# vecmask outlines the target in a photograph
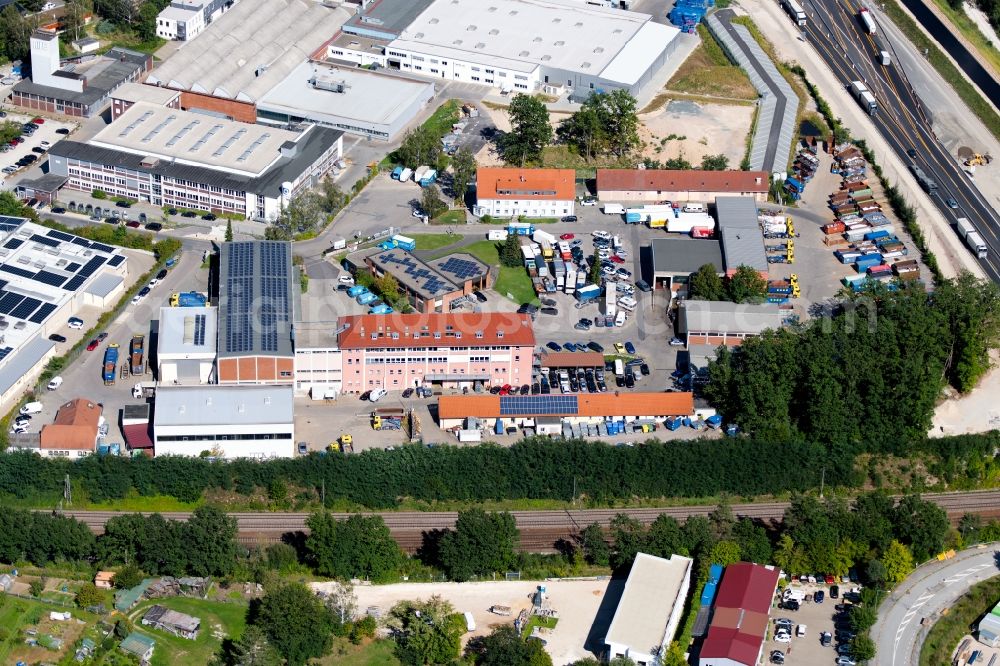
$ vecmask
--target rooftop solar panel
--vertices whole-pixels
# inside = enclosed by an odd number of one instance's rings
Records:
[[[95,250],[107,253],[111,253],[114,252],[114,247],[103,244],[94,242],[91,242],[90,247]]]
[[[29,318],[42,303],[40,300],[33,298],[26,298],[10,312],[10,316],[16,318],[26,320]]]
[[[93,257],[78,272],[77,276],[85,279],[91,276],[105,261],[105,257]]]
[[[38,272],[34,276],[35,280],[44,284],[59,288],[67,279],[66,277],[58,274],[43,270]]]
[[[71,262],[63,269],[67,272],[73,273],[77,271],[81,266],[81,264],[75,262]]]
[[[59,247],[60,243],[58,240],[37,234],[33,234],[30,238],[32,241],[51,247]]]
[[[194,344],[202,347],[205,343],[206,315],[196,315],[195,319]]]
[[[28,319],[32,323],[41,324],[57,307],[55,304],[49,303],[45,303]]]
[[[0,216],[0,230],[5,231],[13,231],[22,224],[25,220],[24,218],[19,218],[7,216]]]
[[[67,242],[72,242],[74,236],[57,230],[49,230],[46,235],[52,238]]]
[[[33,278],[35,272],[22,269],[18,267],[7,264],[2,264],[0,267],[0,271],[4,271],[12,274],[27,278]]]
[[[21,295],[7,292],[0,299],[0,314],[8,315],[25,297]]]
[[[64,286],[63,284],[63,289],[72,292],[76,291],[85,281],[87,279],[78,275],[71,278]]]
[[[115,267],[121,264],[126,258],[122,255],[115,255],[110,258],[108,262],[109,266]]]
[[[4,348],[0,348],[0,360],[2,360],[8,355],[13,352],[13,348],[9,347],[2,347]]]
[[[500,396],[500,416],[527,415],[576,415],[578,411],[578,395],[537,395],[533,396]]]
[[[9,249],[16,249],[23,244],[23,240],[16,238],[11,238],[6,242],[4,243],[3,247]]]
[[[455,275],[459,280],[463,281],[483,275],[489,269],[484,269],[483,265],[473,261],[459,258],[452,257],[437,265],[438,270]]]
[[[89,248],[91,245],[90,241],[79,237],[73,237],[72,243],[80,246]]]

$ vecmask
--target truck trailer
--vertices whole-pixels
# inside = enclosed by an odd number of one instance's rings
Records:
[[[791,16],[798,26],[805,26],[807,22],[807,16],[800,4],[794,0],[782,0],[782,5],[786,12]]]
[[[854,96],[861,106],[870,115],[875,115],[878,110],[877,101],[872,93],[862,81],[853,81],[851,84],[851,89]]]
[[[103,364],[103,378],[105,385],[114,385],[116,376],[116,368],[118,360],[119,350],[119,346],[116,342],[108,345],[105,352]]]
[[[141,375],[145,372],[144,355],[144,335],[140,334],[135,334],[132,338],[130,346],[130,371],[132,375]]]
[[[858,15],[861,22],[867,33],[873,35],[876,33],[876,24],[873,17],[867,8],[861,8]]]
[[[205,306],[207,302],[207,298],[204,294],[193,291],[172,294],[170,298],[170,305],[173,307],[201,307]]]

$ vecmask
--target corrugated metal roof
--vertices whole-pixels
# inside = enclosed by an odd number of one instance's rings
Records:
[[[742,196],[728,196],[716,198],[716,208],[724,263],[727,271],[733,271],[744,264],[762,272],[767,272],[769,268],[762,234],[758,220],[758,212],[756,203],[752,197]]]
[[[154,430],[161,426],[252,424],[270,425],[291,423],[293,419],[293,388],[289,385],[252,385],[230,386],[222,385],[176,386],[163,385],[157,388]]]
[[[696,272],[701,266],[709,264],[715,267],[720,275],[724,270],[724,266],[721,247],[719,241],[712,239],[696,239],[684,237],[654,238],[650,244],[654,274],[690,274]]]
[[[687,300],[680,304],[679,329],[682,334],[695,333],[732,333],[759,334],[765,330],[778,328],[782,325],[783,315],[777,304],[740,304],[724,301]]]

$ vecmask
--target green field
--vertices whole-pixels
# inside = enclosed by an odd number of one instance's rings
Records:
[[[466,211],[463,209],[451,209],[431,220],[431,224],[440,225],[466,224]]]
[[[461,240],[463,238],[454,234],[432,234],[412,234],[411,236],[415,242],[417,250],[435,250],[452,244]]]
[[[394,655],[395,642],[391,640],[379,640],[360,646],[355,646],[346,641],[337,640],[331,653],[317,663],[332,666],[401,666],[401,662]]]
[[[550,630],[554,629],[558,623],[558,618],[550,617],[543,617],[534,615],[529,618],[521,634],[525,637],[531,636],[535,627],[539,627]]]
[[[493,289],[501,295],[507,298],[508,292],[513,298],[514,302],[521,303],[537,302],[537,298],[530,278],[523,267],[510,267],[500,266],[495,242],[485,240],[463,247],[462,251],[472,254],[489,265],[499,268],[498,277]]]
[[[219,649],[224,638],[237,638],[244,630],[247,605],[240,603],[231,603],[180,597],[174,597],[143,602],[129,613],[138,631],[154,639],[156,644],[151,664],[155,666],[201,666],[208,663],[215,652]],[[144,612],[155,603],[199,618],[202,625],[196,640],[188,640],[162,631],[141,626],[140,621]]]

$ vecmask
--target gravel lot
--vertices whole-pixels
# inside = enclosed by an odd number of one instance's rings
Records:
[[[768,640],[764,648],[765,662],[770,663],[769,656],[773,650],[780,650],[786,653],[785,666],[823,666],[834,663],[837,655],[835,649],[836,641],[829,647],[823,647],[820,643],[821,632],[833,632],[835,605],[843,602],[842,598],[831,599],[829,595],[829,586],[816,584],[795,584],[792,588],[800,589],[808,595],[822,589],[826,595],[824,602],[820,604],[810,602],[802,603],[799,611],[790,611],[778,608],[772,609],[772,621],[769,627]],[[793,633],[791,643],[779,643],[773,640],[775,626],[773,620],[779,618],[788,618],[797,625],[802,624],[806,625],[806,636],[798,637]],[[848,584],[840,584],[841,592],[850,589],[854,585]]]
[[[513,623],[520,610],[531,608],[531,597],[540,583],[536,581],[497,582],[441,583],[407,583],[379,586],[356,586],[355,590],[360,611],[373,606],[380,608],[384,616],[398,601],[410,599],[425,599],[436,594],[451,602],[457,612],[472,612],[477,629],[463,637],[463,645],[471,638],[488,634],[497,626]],[[547,644],[546,649],[557,665],[567,664],[584,657],[593,655],[587,648],[592,640],[602,641],[621,592],[621,583],[606,580],[555,580],[545,581],[551,607],[558,613],[559,621],[555,629],[545,637]],[[488,612],[493,604],[511,606],[511,617],[502,617]],[[311,583],[312,589],[319,591],[329,589],[332,583]]]

